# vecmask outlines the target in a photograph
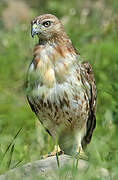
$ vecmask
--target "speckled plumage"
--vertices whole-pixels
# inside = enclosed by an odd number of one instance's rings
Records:
[[[86,146],[90,142],[92,135],[94,129],[96,124],[96,89],[95,84],[94,77],[91,66],[88,62],[80,63],[80,55],[78,55],[71,42],[68,38],[60,21],[54,15],[46,14],[35,18],[32,22],[32,26],[34,24],[38,26],[38,32],[36,29],[36,33],[39,38],[39,43],[35,46],[34,51],[34,57],[32,62],[28,70],[27,77],[27,98],[30,105],[32,109],[35,113],[42,124],[48,132],[52,137],[55,142],[58,141],[59,146],[65,153],[70,154],[76,153],[79,149]],[[51,25],[47,28],[42,27],[44,22],[50,21]]]

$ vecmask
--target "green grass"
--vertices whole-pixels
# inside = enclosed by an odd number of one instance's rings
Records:
[[[77,49],[79,51],[83,58],[89,60],[93,67],[95,75],[98,95],[97,108],[97,126],[93,136],[92,141],[87,150],[91,164],[91,169],[82,178],[91,177],[87,179],[98,179],[97,172],[91,174],[95,168],[104,167],[108,169],[113,179],[118,179],[118,136],[117,130],[118,126],[118,73],[118,20],[118,13],[117,15],[118,4],[117,0],[112,1],[99,1],[98,6],[96,1],[81,1],[74,0],[73,2],[65,0],[61,2],[57,0],[45,1],[45,3],[40,6],[38,2],[30,0],[29,2],[25,1],[30,6],[30,10],[33,16],[43,13],[53,13],[59,16],[64,22],[66,31]],[[1,31],[0,32],[0,163],[0,173],[6,172],[7,170],[16,166],[24,164],[27,162],[40,159],[41,155],[50,152],[53,148],[53,143],[51,139],[41,126],[36,127],[36,118],[30,109],[25,96],[25,80],[27,69],[32,59],[32,52],[34,45],[37,41],[37,39],[32,39],[30,35],[30,22],[20,22],[10,29],[7,29],[4,25],[6,22],[0,18]],[[1,15],[7,5],[3,3],[1,7]],[[22,129],[15,140],[13,139],[21,127]],[[7,152],[6,151],[10,143],[11,145]]]

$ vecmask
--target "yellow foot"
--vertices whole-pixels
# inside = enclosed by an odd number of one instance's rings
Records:
[[[56,156],[57,152],[59,156],[60,155],[64,154],[64,152],[58,147],[60,146],[56,147],[58,146],[55,146],[53,151],[47,154],[42,156],[41,159],[44,159],[48,157],[55,156]]]
[[[79,159],[88,160],[88,157],[83,150],[79,150],[81,151],[77,152],[75,157],[77,158],[75,159]]]

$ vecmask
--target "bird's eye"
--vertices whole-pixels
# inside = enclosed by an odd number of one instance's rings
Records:
[[[48,27],[52,24],[51,23],[50,21],[45,21],[44,23],[43,21],[43,26]]]

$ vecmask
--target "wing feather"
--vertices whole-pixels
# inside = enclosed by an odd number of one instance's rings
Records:
[[[38,110],[33,104],[30,100],[28,96],[27,95],[27,99],[30,106],[33,112],[37,115],[38,111]]]
[[[87,88],[87,92],[89,99],[89,108],[90,106],[88,121],[87,119],[86,133],[82,141],[82,145],[84,149],[88,143],[89,144],[91,140],[93,132],[96,126],[96,94],[97,96],[96,89],[95,80],[92,68],[89,62],[84,62],[79,66],[81,66],[81,70],[83,79],[89,83],[90,86],[89,93]]]
[[[28,97],[27,95],[27,99],[30,106],[33,112],[37,115],[38,113],[38,108],[32,104],[29,98]],[[52,136],[50,132],[46,127],[45,129],[50,136]],[[40,122],[42,123],[41,120]]]

